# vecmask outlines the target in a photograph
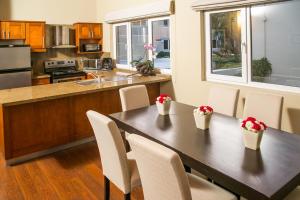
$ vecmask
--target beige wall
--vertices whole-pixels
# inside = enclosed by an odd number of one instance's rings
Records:
[[[97,21],[97,0],[0,0],[0,19],[19,20],[32,20],[45,21],[49,24],[72,24],[79,21],[81,22],[88,21]]]
[[[228,85],[201,81],[204,73],[204,66],[201,51],[201,20],[200,13],[194,12],[191,8],[191,3],[195,0],[176,0],[176,14],[172,16],[172,42],[173,46],[172,53],[172,71],[173,86],[176,98],[177,101],[193,105],[198,105],[207,103],[207,95],[210,87],[218,85],[228,86]],[[259,92],[265,92],[275,94],[284,95],[283,116],[282,129],[291,132],[300,133],[300,123],[297,122],[300,120],[300,94],[261,89],[234,85],[230,85],[229,86],[241,88],[240,97],[238,103],[237,117],[241,117],[243,109],[243,101],[247,93],[252,91]],[[106,13],[112,11],[129,7],[129,6],[154,1],[152,0],[112,0],[108,1],[102,0],[98,0],[98,19],[102,21]],[[106,36],[104,41],[106,50],[111,50],[111,30],[109,25],[106,25],[105,34]],[[162,88],[166,89],[170,90],[170,85]]]

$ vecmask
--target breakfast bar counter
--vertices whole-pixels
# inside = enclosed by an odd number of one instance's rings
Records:
[[[108,72],[96,72],[101,78],[101,83],[93,80],[88,80],[77,82],[68,82],[4,90],[0,90],[0,148],[4,155],[7,164],[13,164],[73,146],[94,140],[93,132],[86,116],[86,111],[93,110],[103,114],[109,114],[122,111],[118,89],[122,87],[126,87],[132,85],[145,84],[147,88],[151,104],[155,103],[155,99],[160,93],[161,84],[171,81],[171,77],[166,75],[161,75],[145,77],[138,75],[129,76],[130,72],[115,70]]]

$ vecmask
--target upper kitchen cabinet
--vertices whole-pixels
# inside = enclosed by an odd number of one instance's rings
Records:
[[[91,25],[92,34],[92,38],[98,39],[102,39],[102,24],[91,24],[90,27]]]
[[[76,31],[76,37],[78,37],[80,39],[88,39],[92,37],[91,29],[90,24],[77,24],[75,25]]]
[[[102,24],[100,23],[75,23],[74,26],[76,34],[76,41],[77,53],[80,54],[99,53],[101,53],[102,45],[102,38],[103,34],[102,29]]]
[[[26,23],[26,38],[25,43],[31,46],[32,53],[33,52],[46,52],[45,43],[45,22],[30,22]]]
[[[11,21],[1,21],[1,39],[10,40],[24,40],[26,36],[25,29],[25,22]]]
[[[76,37],[78,37],[80,39],[102,39],[102,24],[100,23],[76,23],[75,25],[76,33]]]

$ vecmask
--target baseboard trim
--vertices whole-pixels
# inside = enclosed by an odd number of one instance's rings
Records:
[[[63,145],[51,148],[46,150],[40,151],[23,156],[7,160],[6,161],[6,165],[12,166],[13,165],[19,164],[30,160],[44,156],[60,151],[77,146],[87,143],[95,141],[95,136],[83,139],[73,142]]]

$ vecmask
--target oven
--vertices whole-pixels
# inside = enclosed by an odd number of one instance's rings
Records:
[[[49,74],[50,74],[50,82],[53,83],[58,83],[75,81],[82,80],[86,79],[86,73],[77,69],[76,66],[76,61],[74,60],[61,60],[57,61],[45,61],[45,72]]]

